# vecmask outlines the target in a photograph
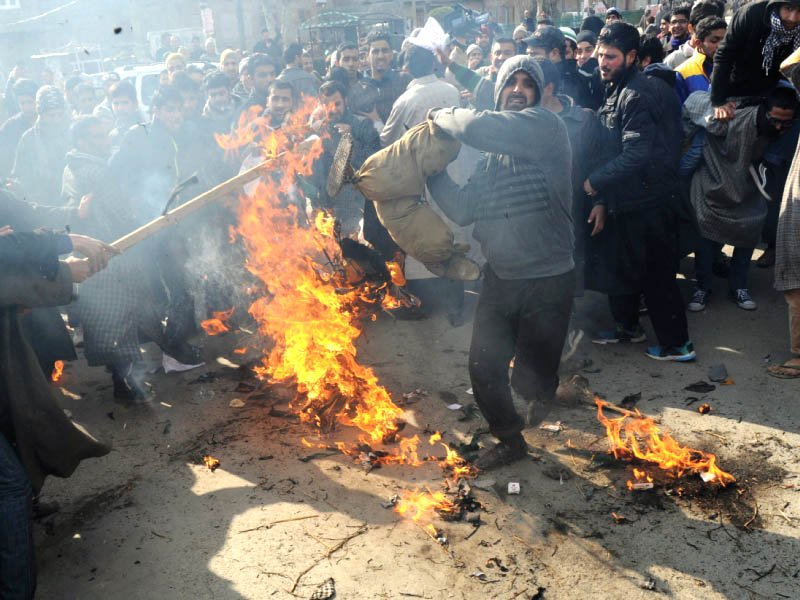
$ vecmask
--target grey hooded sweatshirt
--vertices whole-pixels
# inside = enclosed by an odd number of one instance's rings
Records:
[[[463,143],[487,154],[465,186],[459,188],[445,172],[427,180],[434,198],[448,217],[459,225],[475,224],[473,236],[480,242],[483,254],[492,270],[500,279],[524,279],[556,276],[574,269],[573,248],[571,169],[571,151],[565,125],[557,115],[539,106],[543,84],[543,73],[536,61],[525,56],[516,56],[506,61],[499,71],[494,94],[496,111],[488,111],[454,108],[436,110],[432,117],[434,124]],[[528,72],[538,88],[536,105],[520,111],[500,110],[500,94],[511,75],[521,70]]]

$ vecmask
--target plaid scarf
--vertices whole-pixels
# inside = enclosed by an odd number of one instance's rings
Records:
[[[763,65],[765,72],[769,72],[772,66],[775,51],[779,48],[786,45],[791,45],[793,51],[800,47],[800,27],[796,27],[790,31],[785,29],[779,16],[778,8],[773,8],[770,14],[771,31],[766,41],[762,51],[763,57]]]

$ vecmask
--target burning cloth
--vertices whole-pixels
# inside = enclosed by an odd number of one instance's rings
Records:
[[[436,274],[459,279],[478,279],[479,267],[463,256],[469,248],[455,242],[453,233],[441,217],[426,203],[421,200],[429,176],[442,172],[458,154],[461,146],[460,142],[443,132],[429,120],[410,129],[397,141],[369,157],[355,174],[354,183],[364,196],[374,203],[378,217],[398,245]]]

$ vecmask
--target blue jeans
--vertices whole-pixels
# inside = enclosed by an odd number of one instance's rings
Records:
[[[723,245],[701,237],[695,253],[695,268],[698,288],[707,292],[711,292],[713,288],[713,277],[712,268],[714,256],[720,251]],[[732,256],[728,279],[729,289],[732,293],[739,289],[747,289],[748,272],[754,248],[745,248],[735,247]]]
[[[32,491],[30,481],[14,450],[4,435],[0,432],[0,597],[4,600],[28,600],[33,598],[36,585],[36,571],[32,531]]]

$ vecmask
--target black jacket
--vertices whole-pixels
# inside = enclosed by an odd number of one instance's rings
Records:
[[[770,8],[787,3],[781,0],[762,0],[747,5],[734,15],[726,34],[714,57],[714,65],[711,77],[711,101],[714,106],[721,106],[730,97],[763,95],[776,85],[780,78],[779,67],[781,63],[794,49],[789,46],[779,47],[775,52],[769,72],[764,71],[762,49],[771,31],[770,18]]]
[[[599,73],[597,60],[591,57],[583,66],[577,69],[577,92],[573,99],[579,106],[596,111],[602,104],[604,95],[604,88]]]
[[[608,200],[609,211],[627,212],[663,205],[673,191],[676,179],[679,148],[674,146],[669,129],[663,126],[664,122],[673,118],[663,92],[661,81],[652,81],[633,67],[623,77],[620,82],[607,87],[605,101],[598,113],[601,122],[609,132],[608,141],[613,158],[592,172],[589,177],[592,187]]]

